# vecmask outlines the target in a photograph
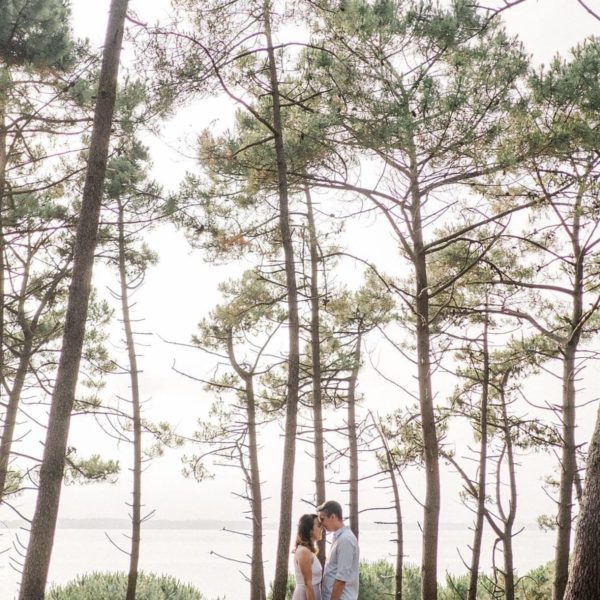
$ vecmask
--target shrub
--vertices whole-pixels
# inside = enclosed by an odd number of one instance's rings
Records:
[[[76,577],[73,581],[61,586],[53,586],[46,595],[46,600],[114,600],[125,598],[127,587],[127,575],[123,573],[90,573]],[[182,583],[171,576],[139,573],[135,600],[205,600],[201,593],[190,585]]]
[[[372,563],[361,562],[359,569],[359,600],[377,600],[390,598],[394,591],[394,568],[390,563],[384,560],[380,560]]]
[[[525,600],[549,600],[552,596],[552,585],[554,574],[554,560],[537,567],[528,572],[525,576],[519,579],[517,585],[517,598]]]
[[[361,561],[359,572],[359,600],[384,600],[393,598],[395,583],[395,567],[386,560],[379,560],[372,563]],[[551,562],[531,570],[523,578],[516,577],[515,600],[550,600],[553,574],[555,564]],[[445,585],[440,583],[438,590],[438,600],[462,600],[467,597],[469,581],[469,575],[456,576],[446,575]],[[421,570],[417,565],[407,564],[403,568],[402,593],[403,600],[421,600]],[[502,591],[502,582],[496,582],[488,575],[482,573],[479,577],[479,582],[477,596],[477,600],[494,600]],[[288,576],[286,600],[291,600],[295,585],[293,574]],[[266,600],[272,600],[272,583],[271,590]]]

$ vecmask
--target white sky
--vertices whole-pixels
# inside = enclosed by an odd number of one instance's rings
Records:
[[[172,340],[187,342],[199,321],[218,300],[216,284],[241,269],[240,264],[226,268],[206,265],[199,254],[190,251],[183,237],[170,230],[160,230],[149,242],[160,253],[160,264],[150,271],[143,289],[137,296],[138,315],[146,318],[140,328]],[[148,509],[156,508],[158,519],[237,519],[246,506],[230,494],[240,488],[227,473],[218,473],[215,481],[199,484],[185,480],[179,475],[180,465],[177,455],[169,454],[150,467],[144,478],[145,503]],[[206,370],[205,356],[196,351],[178,350],[155,339],[141,357],[143,396],[149,399],[147,409],[149,416],[170,420],[183,433],[190,431],[196,418],[207,411],[211,399],[200,385],[178,377],[170,368],[176,359],[178,367],[200,375]],[[592,19],[575,0],[529,0],[504,14],[509,30],[519,35],[537,63],[548,62],[556,52],[564,52],[588,35],[600,33],[600,24]],[[215,99],[190,108],[164,127],[160,140],[150,141],[155,162],[154,175],[165,187],[174,187],[190,163],[173,149],[187,147],[196,132],[214,120],[229,123],[233,108]],[[73,486],[63,490],[60,517],[126,517],[129,488],[128,473],[125,468],[117,486]],[[262,434],[265,488],[267,521],[276,521],[280,459],[278,427]],[[75,30],[78,35],[89,37],[93,44],[102,44],[109,0],[72,0]],[[520,520],[531,521],[538,515],[542,506],[549,511],[554,510],[540,490],[539,476],[555,467],[541,465],[539,458],[532,458],[527,478],[521,478]],[[128,448],[118,448],[87,427],[81,427],[75,418],[70,442],[84,454],[100,451],[127,460]],[[392,406],[396,403],[394,390],[382,383],[372,370],[365,368],[361,378],[361,389],[371,403],[382,406]],[[297,490],[294,515],[307,511],[299,499],[311,497],[311,462],[301,446],[298,453]],[[393,242],[375,226],[369,227],[364,222],[353,226],[365,244],[378,249],[381,257],[394,255]],[[461,507],[454,480],[447,476],[443,496],[443,518],[447,521],[467,520],[469,516]],[[152,21],[162,10],[165,2],[138,1],[131,4],[143,21]],[[383,347],[374,347],[374,360],[391,372],[397,365]],[[362,503],[381,505],[380,493],[367,483],[362,491]],[[407,520],[419,520],[422,511],[407,499]],[[96,274],[99,287],[110,282],[112,275],[99,268]],[[109,389],[125,394],[128,386],[124,381]],[[31,509],[31,499],[23,498],[19,507],[26,512]],[[533,390],[544,390],[545,382],[532,383]],[[418,491],[422,477],[418,476],[411,480]],[[332,497],[341,494],[332,488]]]

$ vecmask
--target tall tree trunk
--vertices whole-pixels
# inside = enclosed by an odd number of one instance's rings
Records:
[[[5,497],[10,458],[16,422],[21,395],[28,370],[32,347],[32,336],[27,334],[23,341],[19,361],[13,382],[8,395],[8,402],[4,416],[2,435],[0,443],[0,505]]]
[[[246,413],[248,432],[248,447],[250,466],[249,476],[245,469],[247,484],[250,489],[250,499],[252,518],[252,545],[251,568],[251,593],[250,600],[265,600],[266,594],[264,572],[263,549],[262,545],[263,535],[262,495],[258,454],[258,444],[256,418],[256,405],[253,381],[254,373],[243,368],[236,359],[233,342],[233,332],[231,328],[227,333],[227,351],[229,360],[235,371],[244,383],[246,399]]]
[[[319,257],[318,244],[311,193],[309,187],[304,186],[307,205],[307,214],[309,237],[311,268],[311,334],[312,368],[313,412],[315,481],[316,505],[322,504],[326,499],[324,453],[324,444],[321,385],[321,350],[318,267]],[[326,558],[326,544],[325,535],[318,543],[318,558],[323,566]]]
[[[395,580],[394,600],[402,600],[403,561],[404,557],[403,530],[403,524],[399,490],[395,472],[396,466],[393,460],[390,452],[386,444],[386,459],[394,500],[394,506],[396,521],[396,537],[395,541],[396,545]]]
[[[359,536],[359,514],[358,491],[359,472],[358,457],[357,422],[356,421],[356,390],[361,359],[362,334],[359,330],[354,354],[352,371],[350,378],[347,402],[348,420],[347,424],[349,444],[349,514],[350,528],[358,539]]]
[[[562,600],[564,595],[568,577],[570,546],[572,524],[573,488],[576,470],[575,421],[575,372],[576,348],[570,344],[564,349],[563,360],[563,387],[561,471],[558,513],[557,518],[557,536],[555,550],[555,574],[553,583],[552,596],[553,600]]]
[[[5,252],[4,219],[4,198],[6,187],[7,150],[6,147],[7,140],[6,119],[6,104],[8,80],[8,71],[4,68],[0,68],[0,395],[6,389],[4,368],[5,364],[4,356],[5,348],[5,342],[4,340],[5,332]]]
[[[422,600],[437,600],[437,564],[440,499],[440,487],[438,441],[433,402],[431,370],[429,311],[429,290],[427,261],[424,249],[421,214],[421,197],[415,183],[413,183],[412,196],[412,211],[414,262],[416,285],[415,295],[417,359],[418,382],[426,477],[426,486],[424,510],[422,557]]]
[[[126,600],[135,600],[137,584],[141,534],[141,490],[142,456],[141,408],[137,359],[135,341],[131,325],[129,298],[129,290],[126,265],[126,247],[124,225],[124,207],[119,199],[118,216],[118,234],[119,256],[118,260],[119,270],[121,304],[126,344],[128,354],[133,424],[133,478],[131,526],[132,528],[128,577]]]
[[[29,276],[30,260],[29,258],[21,279],[20,296],[18,311],[18,319],[23,338],[19,353],[19,359],[16,371],[11,386],[6,381],[4,386],[8,391],[8,402],[4,418],[2,436],[0,443],[0,504],[5,496],[11,451],[14,438],[14,434],[21,396],[33,352],[33,343],[40,318],[53,297],[58,286],[66,273],[66,269],[61,269],[47,288],[38,305],[36,311],[29,322],[25,310],[25,306],[30,278]]]
[[[476,600],[477,596],[478,580],[485,512],[486,490],[487,460],[488,428],[487,424],[488,416],[489,378],[490,373],[489,358],[489,347],[488,338],[489,318],[486,314],[484,325],[483,336],[483,370],[480,415],[480,442],[479,473],[477,491],[477,505],[472,550],[471,564],[469,570],[469,577],[468,600]]]
[[[0,503],[5,495],[10,458],[21,394],[27,373],[33,345],[33,335],[25,314],[25,306],[30,277],[31,262],[29,257],[25,262],[20,284],[17,318],[23,334],[23,342],[21,346],[19,359],[12,386],[5,379],[5,388],[9,390],[8,395],[8,403],[6,407],[0,444]]]
[[[564,595],[564,600],[597,600],[600,596],[600,553],[598,541],[600,537],[600,410],[597,415],[595,430],[592,437],[588,453],[586,476],[582,502],[577,521],[577,527],[574,547],[567,586]]]
[[[273,600],[284,600],[286,594],[291,534],[291,513],[292,509],[295,455],[295,440],[297,428],[299,373],[299,324],[298,303],[294,253],[290,220],[286,160],[284,147],[277,70],[271,30],[271,6],[269,0],[265,0],[263,4],[265,30],[270,78],[273,116],[273,130],[276,154],[279,201],[279,226],[284,253],[288,308],[289,338],[288,361],[288,377],[286,407],[285,435],[282,470],[278,537],[273,594]]]
[[[22,578],[19,600],[43,600],[52,550],[61,490],[69,428],[84,338],[102,194],[116,93],[119,61],[128,0],[112,0],[104,47],[102,64],[81,210],[76,236],[72,280],[69,291],[66,317],[59,365],[52,400],[39,483],[39,488]]]
[[[256,418],[256,408],[252,376],[248,376],[245,380],[247,403],[248,438],[250,465],[250,482],[252,517],[253,529],[252,528],[251,589],[250,600],[265,600],[266,593],[264,573],[263,550],[262,546],[263,536],[262,497],[258,456],[258,448]]]
[[[581,249],[579,238],[580,228],[581,193],[579,193],[575,204],[571,236],[575,266],[571,321],[571,328],[568,341],[563,350],[562,413],[562,438],[561,471],[557,525],[557,537],[555,549],[555,573],[552,591],[552,600],[563,600],[568,577],[572,523],[573,489],[577,472],[575,431],[576,423],[576,392],[575,385],[577,352],[580,336],[579,326],[583,313],[584,254]]]
[[[508,511],[504,511],[500,502],[499,490],[500,488],[500,481],[498,481],[497,489],[498,499],[498,510],[504,522],[504,529],[502,537],[504,560],[505,600],[514,600],[515,596],[514,573],[513,544],[512,545],[514,523],[516,515],[517,505],[517,493],[516,476],[513,444],[505,395],[505,386],[508,379],[509,372],[508,371],[504,379],[500,395],[505,443],[505,451],[507,459],[508,468],[510,497]],[[500,479],[500,464],[499,462],[498,475],[498,479]]]

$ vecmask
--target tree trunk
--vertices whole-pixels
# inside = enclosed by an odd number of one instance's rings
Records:
[[[57,287],[62,280],[66,271],[62,269],[57,273],[54,279],[49,285],[39,303],[35,313],[28,323],[25,311],[25,305],[30,278],[29,274],[31,255],[27,261],[23,274],[19,293],[20,297],[18,311],[18,319],[23,338],[19,353],[19,360],[11,387],[5,380],[4,388],[8,390],[8,402],[4,418],[2,437],[0,443],[0,504],[5,497],[10,458],[14,434],[21,396],[33,352],[33,343],[40,318],[53,297]]]
[[[128,0],[112,0],[104,47],[102,64],[81,211],[76,236],[72,280],[69,291],[66,317],[56,382],[53,393],[42,465],[40,471],[39,488],[22,578],[19,600],[43,600],[51,555],[60,498],[71,413],[74,399],[86,323],[103,185],[105,176],[117,84],[117,77],[124,25]]]
[[[477,595],[479,568],[485,512],[486,488],[488,429],[487,424],[488,414],[489,378],[490,373],[488,335],[489,320],[486,314],[483,333],[483,370],[480,415],[480,444],[479,473],[477,491],[477,505],[472,552],[471,564],[469,570],[469,577],[468,600],[477,600]]]
[[[595,429],[590,444],[587,461],[587,468],[583,499],[577,521],[577,527],[574,547],[568,581],[565,591],[564,600],[597,600],[600,596],[600,554],[598,542],[600,538],[600,412],[598,412]]]
[[[8,76],[6,69],[0,68],[0,395],[3,389],[6,390],[4,368],[5,362],[4,358],[5,346],[4,338],[5,326],[5,248],[4,225],[4,195],[6,188],[6,176],[7,158],[6,143],[7,139],[6,122],[6,98],[8,82],[7,80]]]
[[[563,350],[562,430],[561,472],[557,524],[557,537],[555,551],[555,573],[552,591],[552,600],[563,600],[568,578],[570,548],[572,525],[573,489],[577,472],[575,431],[576,423],[576,392],[575,385],[577,352],[580,336],[579,326],[583,312],[584,254],[581,249],[579,239],[580,227],[581,193],[577,197],[574,212],[571,236],[575,263],[571,324],[568,341]]]
[[[553,600],[562,600],[567,586],[572,522],[573,488],[576,470],[575,421],[575,383],[575,363],[576,349],[570,345],[564,349],[563,364],[563,394],[562,417],[562,448],[561,463],[560,496],[557,519],[557,537],[555,551],[555,575],[553,583],[552,596]]]
[[[131,524],[132,528],[130,554],[126,600],[135,600],[138,574],[141,533],[141,485],[142,463],[142,451],[141,410],[137,359],[134,335],[131,326],[129,298],[129,290],[126,266],[126,251],[124,225],[124,208],[119,200],[118,227],[120,293],[124,328],[129,364],[133,426],[133,480]]]
[[[418,382],[426,477],[426,488],[424,509],[422,559],[422,600],[437,600],[437,562],[440,501],[440,485],[437,431],[434,411],[431,379],[430,348],[428,270],[422,235],[421,208],[421,200],[419,192],[413,183],[412,200],[412,209],[414,262],[416,285],[415,293],[417,358]]]
[[[517,491],[514,452],[504,390],[508,376],[508,371],[500,392],[501,400],[501,407],[504,426],[505,448],[508,466],[510,496],[508,512],[504,511],[500,503],[499,493],[500,481],[497,486],[498,494],[498,510],[504,521],[504,531],[502,540],[504,557],[504,566],[505,596],[506,600],[515,600],[513,546],[512,542],[513,536],[513,528],[516,515],[517,505]],[[498,478],[500,478],[500,464],[498,470]]]
[[[278,537],[273,594],[273,600],[284,600],[286,594],[291,534],[291,513],[292,509],[298,398],[299,376],[299,319],[295,263],[289,212],[287,169],[283,139],[277,69],[271,31],[270,1],[266,0],[263,5],[271,90],[273,117],[273,130],[276,154],[279,198],[279,225],[285,260],[285,267],[288,304],[289,341],[288,360],[288,377],[286,407],[285,436],[283,457]]]
[[[252,376],[248,376],[245,380],[247,403],[248,435],[250,466],[250,478],[252,521],[253,525],[252,532],[251,583],[251,591],[250,600],[265,600],[266,596],[262,542],[263,536],[262,497],[258,456],[258,447],[256,421],[256,409]]]
[[[311,194],[309,188],[305,185],[305,193],[307,205],[307,215],[310,244],[311,276],[311,333],[312,367],[313,413],[314,439],[315,489],[317,506],[326,501],[324,450],[321,381],[321,355],[318,266],[319,257],[318,244]],[[325,535],[318,543],[318,557],[323,567],[326,557],[326,544]]]
[[[512,531],[506,531],[503,540],[504,564],[504,575],[505,597],[506,600],[515,600],[515,585],[512,542]]]
[[[252,518],[252,545],[251,568],[251,593],[250,600],[265,600],[266,595],[262,541],[263,536],[262,495],[258,454],[258,445],[256,421],[256,405],[253,381],[254,373],[244,369],[236,359],[233,342],[233,332],[230,328],[227,333],[227,351],[229,360],[235,371],[244,383],[246,399],[246,411],[248,438],[248,447],[250,466],[250,473],[244,468],[247,484],[250,489],[250,499]]]
[[[13,381],[12,386],[8,384],[7,378],[5,377],[5,389],[8,389],[8,402],[4,416],[2,435],[0,443],[0,503],[4,499],[12,445],[21,395],[27,373],[33,345],[33,336],[32,331],[27,322],[25,312],[25,305],[30,276],[31,261],[29,256],[27,261],[25,261],[19,293],[19,299],[17,311],[17,319],[20,324],[23,335],[23,341],[19,355],[19,360]]]
[[[19,405],[22,391],[27,373],[31,356],[32,344],[31,335],[27,335],[24,339],[19,361],[13,382],[8,395],[8,402],[4,418],[2,436],[0,444],[0,505],[5,497],[11,451]]]
[[[352,372],[350,378],[347,402],[348,408],[348,423],[347,423],[349,446],[349,514],[350,528],[358,539],[359,536],[359,514],[358,491],[359,472],[358,457],[358,448],[356,414],[356,390],[361,358],[362,335],[359,330],[354,355]]]
[[[402,513],[398,485],[395,473],[395,465],[391,457],[391,454],[386,446],[386,457],[388,468],[394,499],[394,506],[396,518],[396,553],[395,576],[395,583],[394,600],[402,600],[403,559],[403,528]]]
[[[395,541],[396,545],[395,587],[393,596],[394,600],[402,600],[403,560],[404,556],[403,551],[403,524],[400,497],[396,475],[395,474],[397,468],[400,473],[400,469],[396,463],[390,450],[384,432],[371,413],[374,425],[380,437],[384,450],[387,469],[394,498],[394,509],[396,520],[396,537]]]

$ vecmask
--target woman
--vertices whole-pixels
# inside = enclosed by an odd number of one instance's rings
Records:
[[[296,586],[292,600],[321,600],[321,587],[322,567],[316,556],[318,551],[316,544],[322,537],[322,529],[317,514],[305,514],[299,519],[295,548],[294,562]]]

